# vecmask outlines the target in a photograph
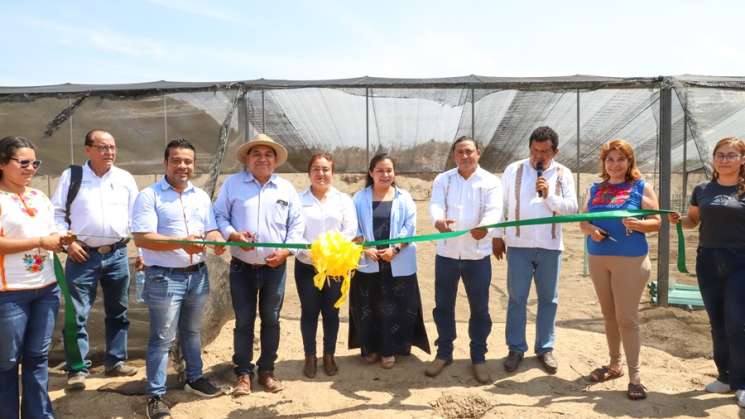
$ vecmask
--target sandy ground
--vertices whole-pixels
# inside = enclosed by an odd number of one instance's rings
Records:
[[[605,383],[590,385],[586,377],[592,369],[606,363],[608,358],[601,314],[589,277],[583,276],[583,243],[578,227],[565,225],[566,250],[563,259],[555,353],[560,363],[557,375],[547,375],[530,353],[516,373],[507,374],[501,366],[507,351],[504,336],[507,295],[505,278],[507,265],[492,258],[493,272],[490,300],[493,329],[488,341],[487,365],[494,382],[481,386],[471,377],[467,335],[468,305],[461,285],[457,302],[458,338],[455,343],[455,361],[437,378],[427,378],[422,372],[431,357],[415,348],[411,356],[400,359],[391,371],[362,363],[358,352],[347,350],[348,317],[346,304],[342,309],[342,322],[337,345],[338,376],[326,377],[321,370],[314,380],[302,376],[303,355],[299,321],[300,309],[290,263],[281,326],[281,341],[276,371],[287,387],[279,394],[264,393],[257,384],[254,394],[237,399],[227,395],[205,401],[176,388],[166,395],[175,418],[254,418],[272,417],[309,418],[323,417],[346,418],[412,417],[416,418],[505,417],[653,417],[658,418],[689,417],[745,417],[745,409],[737,408],[732,395],[709,395],[702,391],[703,386],[714,378],[716,371],[710,356],[710,339],[705,312],[651,306],[646,293],[641,304],[642,378],[650,393],[646,401],[632,402],[625,397],[626,377]],[[144,379],[144,368],[133,378],[110,379],[103,376],[101,366],[96,365],[85,392],[65,393],[65,374],[57,368],[51,371],[50,393],[59,418],[144,418],[146,396],[129,396],[97,390],[108,383],[124,383]],[[217,338],[202,350],[206,373],[220,384],[231,385],[234,379],[231,362],[233,320],[221,329]],[[437,337],[431,314],[434,303],[434,244],[422,242],[418,247],[419,279],[428,334],[432,343]],[[419,234],[432,232],[426,209],[426,201],[419,201]],[[529,304],[528,342],[533,342],[536,301],[532,294]],[[427,179],[412,181],[407,187],[425,196],[429,184]],[[347,178],[350,189],[360,178]],[[144,366],[143,360],[134,358],[133,365]],[[695,243],[695,235],[689,237],[689,243]],[[678,275],[678,280],[691,281]]]

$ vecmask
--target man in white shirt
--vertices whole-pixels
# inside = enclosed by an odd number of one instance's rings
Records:
[[[492,324],[489,312],[489,288],[491,280],[491,265],[490,261],[491,245],[487,229],[474,227],[497,223],[502,219],[502,201],[501,186],[498,178],[478,166],[481,151],[478,143],[470,137],[460,137],[454,143],[451,149],[453,160],[457,167],[438,175],[434,180],[431,200],[429,209],[435,228],[441,232],[471,229],[469,233],[454,238],[437,241],[435,269],[435,306],[433,314],[438,333],[436,358],[426,368],[425,375],[435,377],[452,361],[453,343],[456,337],[455,317],[454,312],[459,278],[463,279],[471,314],[469,321],[470,352],[474,377],[482,384],[491,381],[485,366],[486,340],[490,333]]]
[[[295,251],[283,248],[249,247],[232,247],[229,277],[231,296],[236,318],[233,359],[237,381],[232,395],[245,395],[251,392],[254,370],[258,368],[258,380],[267,392],[280,392],[284,384],[273,374],[280,338],[279,315],[283,304],[286,273],[286,258]],[[223,184],[215,204],[215,214],[218,226],[224,237],[233,242],[302,243],[305,228],[300,199],[293,185],[275,174],[274,170],[287,160],[287,150],[267,135],[260,134],[238,148],[236,157],[245,166],[245,170],[230,176]],[[261,352],[255,366],[253,362],[254,348],[254,326],[257,310],[261,321]]]
[[[86,368],[79,370],[68,369],[68,389],[83,390],[90,362],[86,358],[89,348],[89,341],[86,326],[89,313],[95,301],[97,285],[99,281],[103,292],[105,315],[106,354],[104,360],[105,374],[109,376],[131,376],[137,373],[137,368],[126,365],[127,356],[129,268],[127,247],[132,209],[138,190],[134,179],[130,173],[115,166],[117,148],[114,137],[106,131],[95,129],[85,135],[85,150],[88,160],[82,167],[82,177],[79,190],[71,204],[68,215],[66,207],[71,180],[71,169],[64,170],[52,199],[55,212],[55,223],[60,234],[73,233],[77,239],[68,246],[65,273],[70,285],[70,292],[76,314],[76,325],[77,343]],[[65,353],[71,352],[65,340]],[[68,357],[68,366],[73,364]]]
[[[513,227],[497,231],[493,240],[493,254],[501,261],[506,249],[508,269],[507,281],[509,298],[506,327],[506,340],[510,351],[504,363],[505,371],[512,372],[516,370],[528,349],[525,336],[527,301],[531,285],[531,280],[535,280],[538,299],[536,323],[535,353],[546,371],[551,374],[556,372],[558,364],[553,354],[555,336],[554,327],[558,302],[558,283],[563,245],[561,224]],[[502,178],[503,195],[508,220],[515,220],[546,217],[576,213],[578,208],[573,177],[570,170],[553,159],[558,154],[558,136],[552,128],[544,126],[534,130],[529,139],[530,158],[510,163],[504,171]]]

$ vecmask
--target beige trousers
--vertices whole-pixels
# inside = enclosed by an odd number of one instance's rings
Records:
[[[638,307],[641,297],[651,273],[651,265],[647,256],[630,257],[624,256],[605,256],[589,255],[590,274],[600,303],[605,325],[605,329],[611,364],[620,366],[621,360],[620,347],[622,342],[627,363],[630,381],[640,381],[639,368],[640,339],[639,334]]]

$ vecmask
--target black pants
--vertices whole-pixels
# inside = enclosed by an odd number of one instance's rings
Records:
[[[313,266],[295,260],[295,278],[297,290],[301,304],[301,330],[305,355],[316,355],[316,338],[319,314],[323,314],[323,354],[334,354],[339,326],[339,310],[333,306],[341,295],[341,282],[333,279],[328,279],[320,291],[314,284],[313,277],[316,273]]]

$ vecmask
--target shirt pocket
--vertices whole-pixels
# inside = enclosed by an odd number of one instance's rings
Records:
[[[289,204],[285,201],[278,199],[273,205],[270,216],[270,220],[274,225],[282,227],[286,227],[287,225],[289,210]]]
[[[107,202],[109,206],[117,208],[122,207],[128,207],[129,201],[129,191],[125,186],[120,184],[112,183],[106,188],[104,188],[104,192],[105,202]]]

